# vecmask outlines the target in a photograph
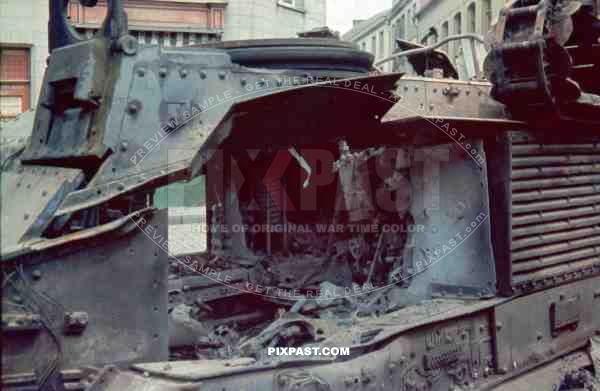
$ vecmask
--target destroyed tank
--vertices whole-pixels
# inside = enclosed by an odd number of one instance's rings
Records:
[[[600,101],[598,4],[590,1],[524,0],[508,2],[487,41],[489,52],[484,63],[475,35],[449,37],[430,48],[398,41],[401,51],[388,59],[405,72],[385,73],[374,65],[372,56],[320,29],[296,39],[240,41],[170,48],[141,44],[129,34],[122,0],[108,0],[104,25],[91,40],[78,35],[65,17],[68,1],[50,0],[50,56],[37,108],[2,126],[2,388],[9,390],[217,390],[221,391],[258,390],[600,390]],[[202,176],[207,228],[191,234],[206,235],[207,251],[175,253],[167,210],[156,207],[155,193],[176,183],[194,183]],[[466,61],[457,68],[436,48],[451,41],[462,42]]]

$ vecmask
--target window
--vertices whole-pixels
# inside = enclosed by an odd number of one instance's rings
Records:
[[[376,36],[372,36],[371,39],[371,53],[375,55],[376,53]]]
[[[362,50],[365,51],[366,51],[366,42],[362,42]]]
[[[441,31],[441,38],[442,40],[448,37],[449,35],[449,25],[448,21],[446,21],[442,24]],[[448,53],[448,44],[446,44],[443,46],[443,50],[447,52],[445,53]]]
[[[467,32],[470,33],[475,33],[476,29],[476,8],[475,3],[471,3],[468,7],[467,12]]]
[[[398,29],[398,33],[397,38],[404,39],[406,39],[406,20],[405,15],[402,15],[399,22]]]
[[[482,3],[482,33],[486,33],[490,30],[492,21],[492,11],[491,0],[483,0]]]
[[[29,48],[0,47],[0,118],[2,119],[15,117],[16,115],[29,109],[30,107],[30,57]]]
[[[383,57],[384,55],[384,33],[385,32],[381,31],[379,33],[379,51],[378,55],[379,57]]]
[[[454,16],[454,25],[453,34],[457,35],[462,33],[462,16],[460,12]]]
[[[456,35],[462,34],[462,16],[460,12],[454,16],[453,25],[453,34]],[[459,54],[460,42],[458,41],[454,41],[453,45],[452,54],[453,58]]]

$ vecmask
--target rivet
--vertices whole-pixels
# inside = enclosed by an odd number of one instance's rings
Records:
[[[46,190],[43,190],[41,194],[42,194],[43,197],[47,196],[47,194],[48,194]]]
[[[29,214],[25,213],[24,216],[24,220],[28,220],[30,216]]]
[[[226,76],[226,73],[224,71],[220,71],[218,75],[221,80],[224,80]]]
[[[240,81],[241,85],[244,86],[247,84],[247,80],[244,78],[243,77]]]
[[[137,70],[137,74],[139,77],[143,77],[145,74],[145,69],[143,68],[138,68]]]
[[[159,72],[159,76],[162,77],[166,77],[167,73],[167,68],[165,67],[160,67]]]
[[[37,269],[32,272],[32,276],[35,280],[39,280],[40,279],[42,275],[40,270]]]
[[[128,142],[126,141],[122,141],[120,145],[120,149],[122,152],[126,152],[128,148]]]
[[[496,326],[496,330],[500,331],[501,330],[503,326],[502,323],[497,323]]]
[[[181,68],[183,69],[180,69],[179,73],[181,78],[183,78],[187,77],[188,73],[188,72],[185,68]]]
[[[205,71],[201,71],[200,74],[200,78],[202,79],[206,79],[207,75]]]
[[[130,114],[135,114],[139,111],[141,107],[141,103],[138,101],[133,101],[128,104],[127,109]]]

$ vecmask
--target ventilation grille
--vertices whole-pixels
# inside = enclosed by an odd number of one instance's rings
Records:
[[[562,282],[600,272],[600,143],[568,144],[539,143],[522,134],[513,134],[512,141],[512,240],[511,245],[513,284],[518,290]]]

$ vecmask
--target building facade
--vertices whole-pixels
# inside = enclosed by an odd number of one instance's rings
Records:
[[[383,58],[393,51],[393,45],[392,36],[388,19],[391,10],[386,10],[377,14],[366,20],[357,20],[353,21],[353,28],[348,32],[342,36],[342,39],[355,43],[361,49],[374,55],[376,61]],[[383,70],[391,71],[391,64],[386,64]]]
[[[373,16],[366,20],[357,22],[350,31],[343,35],[343,39],[356,43],[362,49],[372,53],[377,60],[389,56],[395,52],[397,48],[395,42],[397,38],[425,45],[431,45],[448,36],[465,33],[473,33],[484,35],[488,32],[496,20],[500,10],[505,4],[505,0],[394,0],[392,8]],[[463,41],[457,41],[442,47],[452,59],[461,55]],[[391,63],[387,63],[382,68],[390,72]]]
[[[225,9],[227,5],[227,0],[208,0],[204,1],[192,0],[183,1],[163,0],[128,0],[123,4],[128,17],[128,26],[131,34],[142,44],[159,44],[165,46],[182,46],[219,40],[223,34],[224,29]],[[106,0],[99,0],[95,7],[83,7],[77,0],[70,0],[68,14],[71,22],[81,34],[89,38],[100,28],[106,14],[107,4]]]
[[[185,46],[223,40],[282,38],[296,37],[298,33],[326,25],[326,0],[123,0],[128,19],[130,33],[142,44],[156,44],[164,46]],[[0,0],[0,119],[9,119],[35,106],[41,85],[48,55],[48,21],[49,7],[48,0]],[[67,15],[76,30],[84,37],[90,37],[100,28],[107,10],[107,0],[98,0],[96,7],[83,7],[78,0],[70,0]]]
[[[257,39],[276,38],[286,38],[297,37],[298,33],[326,25],[326,0],[229,0],[225,12],[225,23],[223,40]]]
[[[466,33],[473,33],[483,35],[487,34],[492,26],[496,21],[500,10],[505,4],[505,0],[447,0],[443,1],[429,0],[416,0],[416,13],[419,29],[412,38],[421,44],[432,44],[448,36]],[[461,55],[461,48],[464,41],[456,41],[445,47],[451,59]]]
[[[184,46],[222,40],[235,40],[297,37],[297,33],[326,25],[326,0],[150,0],[127,0],[125,4],[131,34],[137,37],[140,43],[151,44],[160,44],[164,46]],[[88,37],[98,30],[106,12],[106,0],[100,0],[96,7],[88,8],[81,6],[78,1],[70,0],[69,17],[78,30]]]

